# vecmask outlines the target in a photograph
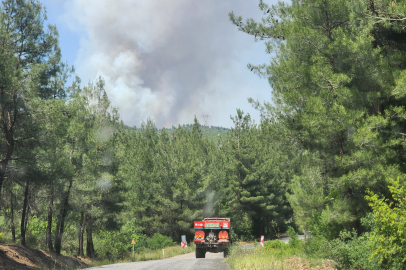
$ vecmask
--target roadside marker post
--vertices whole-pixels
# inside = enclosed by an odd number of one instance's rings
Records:
[[[181,247],[183,248],[187,247],[186,236],[187,235],[182,235],[181,238]]]
[[[263,247],[264,247],[264,237],[265,236],[261,235],[260,246]]]
[[[132,254],[133,252],[133,257],[135,257],[135,252],[134,247],[136,243],[134,239],[133,238],[131,244],[133,245]]]

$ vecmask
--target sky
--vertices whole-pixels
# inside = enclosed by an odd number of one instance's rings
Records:
[[[113,0],[42,0],[47,9],[48,23],[57,25],[63,60],[75,67],[76,73],[82,80],[83,84],[94,81],[101,75],[106,83],[105,89],[113,105],[119,108],[120,116],[127,126],[139,126],[148,119],[152,119],[158,128],[176,126],[180,124],[191,124],[195,115],[201,124],[206,124],[202,115],[208,115],[207,124],[213,126],[232,127],[231,115],[235,115],[237,107],[251,115],[255,121],[259,123],[259,115],[246,100],[250,97],[260,101],[271,101],[271,88],[266,80],[259,77],[247,69],[247,63],[260,64],[269,62],[270,56],[266,54],[264,42],[255,42],[253,37],[239,31],[229,20],[228,15],[231,11],[246,18],[260,19],[262,15],[257,0]],[[270,4],[277,1],[267,0]]]

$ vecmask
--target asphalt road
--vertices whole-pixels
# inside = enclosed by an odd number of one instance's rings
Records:
[[[129,263],[124,263],[109,265],[105,265],[97,267],[87,268],[87,270],[104,270],[108,269],[117,270],[172,270],[203,270],[207,269],[214,270],[218,270],[229,269],[228,264],[224,263],[223,253],[206,253],[206,258],[202,259],[195,259],[195,252],[181,255],[166,259],[137,262]]]
[[[99,266],[100,267],[85,268],[88,270],[104,270],[108,269],[117,270],[173,270],[171,269],[178,270],[203,270],[207,269],[214,270],[222,270],[229,269],[229,265],[224,262],[223,253],[206,253],[206,258],[202,259],[195,259],[195,252],[181,255],[166,259],[146,261],[140,262],[124,263]],[[279,240],[285,243],[289,242],[289,237],[283,237]],[[243,245],[242,248],[253,248],[255,244]],[[303,239],[305,236],[298,235],[299,239]]]

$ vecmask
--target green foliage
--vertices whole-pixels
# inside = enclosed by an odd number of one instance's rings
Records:
[[[342,223],[337,222],[337,219],[335,219],[331,220],[330,215],[334,214],[333,213],[328,205],[321,213],[315,213],[313,216],[310,224],[308,224],[309,231],[310,231],[312,236],[319,236],[330,240],[335,239],[337,235],[339,235],[340,231],[344,229],[343,228]]]
[[[156,232],[169,236],[174,240],[179,241],[181,235],[186,234],[190,239],[193,233],[191,226],[194,219],[201,219],[205,208],[212,216],[214,200],[205,207],[205,199],[210,197],[209,182],[211,178],[208,168],[213,161],[210,155],[214,155],[217,150],[213,142],[202,136],[197,119],[192,130],[186,131],[181,128],[177,129],[170,135],[164,130],[159,134],[151,120],[141,126],[140,130],[123,133],[119,156],[122,161],[118,169],[119,178],[127,188],[125,205],[130,216],[136,217],[136,224],[151,238]]]
[[[287,232],[288,235],[290,239],[288,245],[293,248],[298,247],[302,243],[298,238],[298,234],[294,229],[293,227],[289,226]]]
[[[258,127],[253,123],[249,114],[245,116],[243,111],[237,109],[237,116],[231,117],[235,126],[221,142],[224,166],[220,169],[225,170],[223,185],[218,188],[225,190],[219,200],[219,215],[228,216],[237,221],[234,225],[236,234],[242,239],[248,239],[253,236],[258,237],[263,234],[269,237],[275,236],[275,230],[283,230],[285,222],[292,214],[291,209],[286,199],[285,195],[288,187],[289,175],[290,170],[288,169],[289,157],[283,153],[283,148],[277,140],[280,134],[276,128],[264,122]]]
[[[221,127],[215,126],[210,126],[200,125],[200,128],[202,132],[203,136],[214,142],[218,143],[220,139],[225,137],[230,129],[228,128]],[[164,129],[169,135],[171,135],[179,128],[181,128],[186,131],[192,131],[193,127],[193,124],[182,124],[184,125],[180,125],[177,127],[173,126],[170,128],[157,129],[158,133],[162,133]],[[125,125],[124,128],[128,130],[141,130],[141,128],[134,127],[130,127]]]
[[[45,232],[47,226],[47,222],[44,220],[39,219],[37,216],[32,216],[29,221],[27,225],[27,244],[30,246],[34,246],[45,247],[45,239],[44,230]],[[54,229],[56,224],[54,221]]]
[[[5,233],[4,232],[0,232],[0,243],[5,243],[6,241]]]
[[[129,237],[125,234],[120,231],[100,231],[95,237],[94,242],[96,246],[97,252],[99,256],[111,259],[116,259],[121,258],[128,253],[129,253],[132,247],[131,242],[132,238]],[[138,236],[133,238],[138,241]]]
[[[354,229],[352,232],[344,230],[339,233],[339,238],[329,240],[319,235],[313,236],[307,239],[303,245],[304,251],[307,257],[316,258],[321,258],[334,260],[336,269],[355,270],[359,270],[363,269],[368,270],[388,269],[383,267],[383,265],[379,263],[379,258],[375,257],[371,257],[374,251],[374,243],[369,240],[371,235],[370,233],[365,233],[359,236]],[[401,268],[392,268],[396,270]]]
[[[176,244],[170,237],[157,233],[155,233],[152,237],[147,239],[146,248],[153,250],[158,249],[160,249],[171,246],[176,245]]]
[[[330,252],[329,257],[333,259],[337,262],[336,269],[343,269],[354,270],[363,269],[367,270],[382,269],[382,266],[378,263],[378,259],[376,258],[371,259],[373,248],[372,243],[368,240],[370,235],[364,234],[358,237],[355,231],[350,232],[345,230],[340,233],[340,238],[334,240],[329,242],[329,248]]]
[[[379,198],[378,195],[371,192],[366,197],[373,211],[374,230],[371,234],[370,240],[373,245],[374,251],[370,258],[374,259],[378,259],[385,267],[393,269],[406,269],[405,263],[406,259],[404,255],[406,251],[406,206],[405,202],[406,196],[406,190],[403,184],[399,178],[396,180],[389,180],[389,185],[388,187],[391,193],[391,198]]]
[[[193,124],[159,130],[150,119],[138,128],[128,128],[121,122],[116,108],[111,107],[102,77],[82,87],[78,77],[67,87],[67,80],[74,70],[61,62],[56,27],[44,28],[44,10],[38,1],[7,1],[1,3],[0,101],[2,129],[0,143],[3,158],[0,162],[1,199],[4,222],[0,222],[0,230],[8,236],[22,224],[21,236],[26,225],[28,245],[52,248],[59,238],[66,253],[76,253],[82,236],[89,256],[97,255],[114,258],[125,258],[131,250],[131,239],[135,239],[137,253],[169,246],[180,240],[181,234],[193,239],[192,221],[205,217],[218,216],[231,218],[233,239],[251,240],[263,235],[270,239],[285,231],[288,220],[291,243],[268,242],[264,251],[283,258],[305,251],[308,255],[336,259],[342,269],[363,269],[377,267],[377,257],[384,267],[400,268],[404,264],[405,244],[404,188],[396,180],[387,188],[389,175],[399,175],[402,180],[406,171],[406,155],[404,139],[406,132],[406,65],[405,3],[386,0],[372,4],[369,0],[346,1],[342,0],[280,2],[272,7],[260,0],[259,7],[265,16],[259,23],[250,18],[246,22],[231,12],[230,19],[239,29],[259,39],[266,39],[266,50],[273,56],[269,64],[248,67],[259,75],[267,78],[272,88],[273,101],[262,104],[251,99],[250,103],[261,112],[261,121],[257,124],[239,108],[231,119],[235,126],[230,129],[203,126],[195,119]],[[295,224],[312,234],[303,247],[294,229]],[[365,230],[373,230],[370,241],[366,241]],[[374,212],[372,217],[366,215],[370,210],[368,199]],[[372,191],[365,199],[364,195],[367,188]],[[359,235],[347,233],[354,228]]]
[[[139,228],[135,225],[135,219],[132,219],[121,225],[120,230],[102,230],[98,232],[95,236],[95,243],[97,251],[100,257],[105,257],[111,259],[116,259],[123,258],[131,251],[132,247],[131,242],[133,238],[136,242],[136,251],[139,252],[144,248],[144,245],[142,244],[143,238]]]
[[[148,237],[139,233],[134,233],[140,230],[128,230],[128,226],[124,225],[120,231],[103,231],[99,232],[96,236],[95,243],[99,257],[109,258],[109,260],[113,260],[122,259],[128,256],[128,255],[132,250],[133,245],[131,244],[132,238],[137,243],[133,246],[136,253],[144,252],[150,250],[162,249],[163,248],[175,245],[175,244],[171,238],[157,233],[152,236],[153,237]]]
[[[304,242],[303,248],[305,253],[308,257],[315,258],[330,258],[330,248],[329,244],[330,240],[328,240],[325,238],[321,236],[316,235],[314,236],[308,237]]]
[[[285,258],[304,253],[303,252],[303,247],[300,240],[296,239],[298,240],[292,244],[290,242],[292,239],[288,242],[290,243],[286,244],[280,241],[281,240],[268,241],[265,243],[264,248],[267,252],[279,258]]]
[[[278,239],[273,241],[268,241],[264,244],[264,248],[267,249],[285,249],[289,248],[289,246],[282,242]]]
[[[282,168],[291,170],[287,198],[294,212],[296,222],[304,229],[308,230],[312,223],[329,239],[337,238],[341,230],[355,227],[361,232],[360,219],[370,210],[364,196],[367,187],[374,192],[387,194],[386,177],[395,174],[402,175],[406,172],[405,161],[405,146],[402,137],[405,132],[405,96],[396,91],[403,92],[406,54],[406,44],[397,40],[406,40],[405,21],[401,19],[406,10],[404,4],[397,4],[392,1],[382,1],[372,7],[370,1],[329,0],[325,1],[294,1],[268,5],[261,0],[259,6],[264,15],[260,22],[249,18],[244,22],[242,18],[230,12],[230,19],[240,30],[261,40],[266,40],[266,51],[272,55],[270,63],[256,66],[249,64],[248,68],[268,80],[272,88],[273,101],[262,105],[254,100],[249,101],[261,112],[262,120],[278,128],[283,135],[278,137],[280,145],[284,146],[284,154],[289,156],[291,162],[284,162]],[[313,218],[316,214],[319,220],[316,225]]]

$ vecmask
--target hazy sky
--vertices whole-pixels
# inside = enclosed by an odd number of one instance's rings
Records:
[[[247,63],[259,64],[269,61],[269,55],[265,55],[265,45],[261,42],[255,42],[253,38],[239,31],[228,19],[228,13],[232,11],[244,17],[262,18],[256,0],[87,0],[43,0],[47,10],[49,23],[56,24],[60,35],[60,43],[64,59],[75,66],[77,75],[86,83],[102,75],[106,82],[106,90],[112,103],[119,108],[120,115],[126,124],[139,126],[141,122],[150,118],[154,120],[158,128],[176,126],[193,122],[194,114],[203,123],[202,114],[209,114],[208,125],[231,127],[230,114],[234,116],[237,108],[250,113],[258,123],[259,115],[247,102],[248,96],[262,101],[271,99],[271,89],[266,80],[258,77],[246,68]],[[268,0],[268,4],[276,1]]]

